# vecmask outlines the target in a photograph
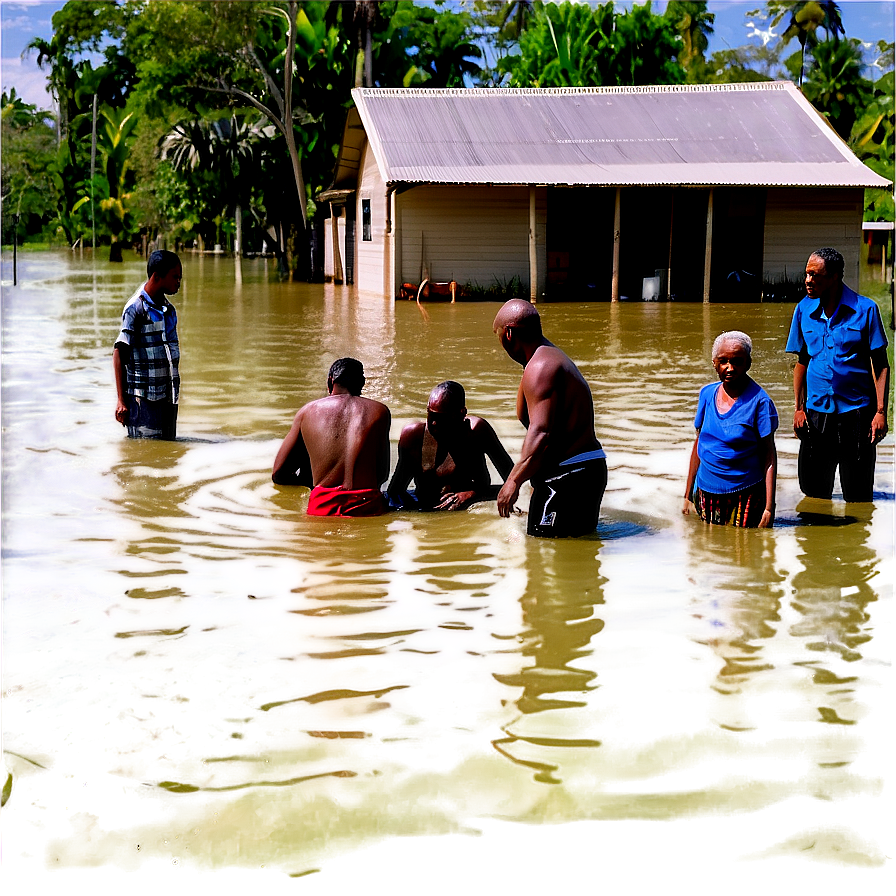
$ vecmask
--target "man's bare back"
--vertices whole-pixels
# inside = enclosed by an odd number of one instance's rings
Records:
[[[389,447],[390,411],[380,402],[359,396],[365,381],[361,364],[353,359],[340,359],[331,367],[327,382],[328,396],[305,404],[296,414],[291,428],[278,451],[272,470],[273,482],[283,485],[300,485],[352,491],[377,489],[388,478],[390,454]]]
[[[562,350],[550,343],[538,347],[525,367],[518,391],[517,402],[517,417],[527,430],[530,425],[529,404],[536,405],[545,401],[550,402],[550,437],[544,457],[544,465],[551,466],[582,452],[600,447],[594,432],[594,416],[591,390],[578,368]]]
[[[313,485],[349,489],[376,488],[387,478],[389,458],[388,438],[391,415],[385,405],[377,401],[349,394],[334,394],[310,403],[301,409],[297,415],[301,435],[310,459]]]

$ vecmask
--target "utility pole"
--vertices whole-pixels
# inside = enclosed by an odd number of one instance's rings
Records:
[[[93,99],[92,118],[91,170],[91,207],[92,229],[92,246],[93,256],[95,259],[96,243],[95,218],[94,182],[96,155],[96,144],[97,146],[96,134],[98,103],[98,96],[95,92]]]

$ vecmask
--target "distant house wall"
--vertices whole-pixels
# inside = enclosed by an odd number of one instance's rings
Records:
[[[369,143],[363,149],[356,201],[356,247],[357,259],[355,280],[359,290],[390,295],[390,285],[386,280],[388,243],[386,231],[387,212],[386,199],[386,186],[381,176]],[[364,241],[364,224],[363,207],[365,199],[370,201],[370,241]]]
[[[421,261],[425,261],[431,279],[437,281],[455,280],[461,285],[473,282],[485,287],[519,277],[526,298],[530,279],[529,258],[529,187],[427,186],[413,188],[399,195],[400,225],[398,254],[401,266],[397,273],[401,282],[420,283]],[[544,187],[536,189],[536,253],[538,257],[538,296],[543,292],[546,267],[545,232],[547,192]]]
[[[773,281],[786,273],[788,279],[799,279],[804,275],[806,261],[813,250],[827,246],[835,248],[844,256],[845,266],[844,280],[857,289],[862,238],[863,189],[809,188],[769,188],[766,203],[764,245],[764,279]]]

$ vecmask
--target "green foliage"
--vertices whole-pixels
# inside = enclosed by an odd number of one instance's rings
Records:
[[[693,82],[703,82],[706,63],[706,54],[709,44],[709,38],[714,32],[714,13],[708,12],[707,3],[703,0],[670,0],[663,16],[671,22],[681,41],[682,46],[677,58],[687,72],[687,80]]]
[[[871,97],[872,85],[862,74],[864,67],[860,42],[856,39],[839,41],[832,39],[815,44],[811,52],[812,62],[803,85],[803,94],[827,119],[842,138],[848,140],[857,117]],[[797,53],[786,62],[792,72],[800,63]]]
[[[520,36],[519,51],[498,59],[497,70],[508,77],[508,85],[514,87],[563,87],[668,84],[683,83],[686,74],[676,58],[680,44],[670,20],[653,14],[649,2],[643,6],[635,6],[621,14],[615,12],[612,2],[593,7],[583,4],[566,2],[559,4],[534,3],[529,26]]]
[[[874,171],[892,182],[896,176],[894,169],[894,42],[879,41],[877,66],[885,73],[873,84],[870,99],[860,110],[852,129],[850,146],[859,158]],[[893,221],[896,216],[892,189],[872,189],[865,192],[865,221]]]
[[[41,233],[54,218],[57,202],[57,192],[48,172],[56,154],[56,140],[49,113],[36,110],[35,106],[25,103],[12,88],[9,93],[3,92],[0,101],[2,109],[2,129],[0,135],[0,182],[4,214],[3,225],[3,242],[12,242],[14,213],[20,216],[17,232],[19,238]]]
[[[496,301],[505,302],[513,298],[518,298],[524,294],[521,280],[517,275],[509,279],[495,278],[491,284],[485,285],[475,281],[468,282],[460,286],[459,294],[461,298],[474,301]]]

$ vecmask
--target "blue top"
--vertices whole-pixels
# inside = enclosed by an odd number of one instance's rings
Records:
[[[841,299],[831,319],[824,319],[821,299],[805,297],[796,305],[786,346],[786,352],[798,353],[809,358],[806,379],[806,409],[838,414],[857,409],[877,401],[870,361],[870,352],[888,346],[877,304],[843,284]]]
[[[765,475],[765,454],[761,449],[761,440],[774,432],[778,426],[778,416],[774,403],[764,390],[749,377],[749,384],[730,409],[723,415],[717,410],[715,397],[721,383],[710,383],[700,390],[695,422],[698,433],[698,456],[700,460],[695,483],[701,490],[713,494],[727,494],[751,487],[762,481]]]

